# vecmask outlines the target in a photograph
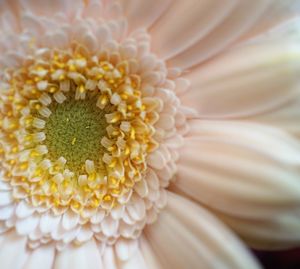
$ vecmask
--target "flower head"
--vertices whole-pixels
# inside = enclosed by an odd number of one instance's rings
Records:
[[[296,230],[295,221],[287,212],[300,204],[300,186],[297,179],[300,154],[297,133],[273,119],[271,111],[279,111],[278,120],[292,97],[298,95],[299,50],[297,32],[293,21],[272,31],[268,30],[292,15],[280,0],[277,5],[267,1],[227,1],[226,5],[209,1],[163,1],[156,5],[149,1],[103,1],[99,0],[55,1],[16,0],[0,2],[0,153],[1,167],[0,190],[0,229],[4,250],[0,262],[6,268],[37,268],[45,258],[48,268],[176,268],[217,267],[220,262],[226,268],[257,268],[256,263],[238,239],[208,211],[215,213],[253,247],[293,245],[300,239],[289,240]],[[264,229],[281,222],[280,229],[290,231],[272,239]],[[271,22],[263,19],[270,9],[278,19]],[[21,254],[14,260],[10,254],[15,247]],[[288,38],[278,44],[273,44],[282,33]],[[268,31],[269,36],[261,35],[261,29]],[[292,226],[287,223],[286,216],[291,219]],[[279,231],[274,225],[270,233]],[[256,222],[266,224],[255,227]],[[217,262],[212,261],[214,251]],[[287,119],[294,118],[288,112]],[[224,244],[228,238],[229,246]]]

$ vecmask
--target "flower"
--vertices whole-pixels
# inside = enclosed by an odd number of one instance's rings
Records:
[[[204,0],[174,1],[164,0],[156,3],[146,0],[110,1],[106,0],[64,0],[58,1],[17,0],[0,2],[0,117],[1,121],[0,140],[1,173],[0,184],[0,263],[3,268],[140,268],[260,268],[241,240],[255,248],[269,249],[295,246],[300,242],[298,209],[300,202],[300,185],[299,180],[300,150],[298,125],[300,56],[297,11],[297,1],[212,1]]]

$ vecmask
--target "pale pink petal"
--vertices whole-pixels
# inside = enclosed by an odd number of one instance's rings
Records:
[[[16,231],[21,235],[27,235],[31,232],[35,230],[35,229],[38,225],[40,220],[40,217],[36,214],[34,215],[32,215],[26,218],[17,220],[16,225]]]
[[[115,249],[117,256],[121,261],[125,261],[129,259],[134,253],[134,256],[138,247],[138,244],[137,240],[134,240],[122,238],[118,240],[115,245]]]
[[[140,250],[138,250],[131,258],[125,261],[119,261],[118,268],[121,269],[155,269],[153,268],[149,267],[144,258]],[[158,268],[154,268],[156,269]]]
[[[71,210],[69,210],[65,212],[62,218],[62,225],[65,230],[70,230],[74,228],[78,223],[80,217],[79,214],[76,213]]]
[[[244,120],[247,120],[275,126],[288,132],[300,138],[300,126],[299,122],[300,116],[300,95],[294,98],[282,106],[281,106],[276,109],[263,114],[253,116]]]
[[[139,240],[140,244],[140,247],[144,258],[148,267],[148,269],[163,269],[163,267],[161,263],[160,264],[158,256],[155,253],[147,239],[146,239],[144,235],[142,235]]]
[[[29,12],[33,13],[37,15],[49,16],[53,16],[56,13],[63,13],[65,12],[70,18],[74,16],[78,13],[83,10],[84,5],[84,1],[78,0],[45,0],[41,1],[37,0],[19,0],[21,5],[25,11],[25,12]]]
[[[299,232],[300,228],[300,220],[299,222],[300,214],[298,209],[296,210],[292,210],[285,214],[279,214],[271,218],[266,218],[262,220],[243,218],[233,218],[228,215],[222,214],[219,212],[215,212],[218,216],[220,218],[229,226],[245,241],[251,246],[256,249],[279,250],[286,248],[296,247],[299,246],[300,236]]]
[[[152,1],[146,0],[126,0],[121,2],[123,6],[124,12],[129,22],[129,26],[131,30],[142,27],[148,27],[152,25],[161,15],[169,6],[172,0],[156,0]]]
[[[256,124],[249,124],[240,122],[208,121],[195,120],[191,124],[191,135],[187,137],[185,146],[180,153],[180,160],[178,166],[178,174],[175,189],[214,210],[230,217],[232,223],[243,218],[245,223],[255,231],[257,225],[268,221],[272,227],[268,232],[274,235],[274,240],[266,234],[260,234],[258,227],[257,234],[253,233],[253,240],[248,240],[250,244],[254,241],[265,241],[264,246],[271,242],[275,241],[276,234],[288,232],[287,238],[282,242],[284,246],[288,244],[288,238],[292,239],[289,244],[293,245],[300,240],[297,229],[292,229],[288,222],[284,222],[284,218],[292,218],[300,223],[300,215],[295,215],[295,211],[300,207],[300,186],[299,177],[300,155],[300,145],[297,140],[277,129]],[[243,232],[237,225],[233,225],[238,231]],[[281,221],[283,225],[275,225]],[[294,233],[295,237],[289,236]]]
[[[105,247],[103,255],[103,268],[116,269],[118,269],[116,262],[117,262],[117,258],[115,253],[113,247],[108,246],[106,247]]]
[[[62,251],[57,253],[54,264],[53,269],[64,269],[68,268],[77,269],[99,269],[104,268],[102,263],[102,259],[100,255],[100,252],[97,245],[96,246],[95,240],[90,240],[90,241],[80,246],[69,245]]]
[[[205,36],[223,21],[237,5],[237,1],[227,0],[223,1],[213,0],[205,0],[201,1],[195,0],[188,0],[186,1],[174,1],[171,7],[163,15],[155,25],[151,29],[151,35],[154,48],[163,58],[169,58],[183,51]]]
[[[18,32],[19,28],[19,24],[18,20],[20,8],[16,1],[0,1],[0,31],[3,31],[7,33]]]
[[[293,99],[299,93],[300,52],[298,41],[291,36],[281,41],[279,36],[276,40],[270,39],[262,40],[240,47],[235,48],[209,62],[205,65],[193,71],[188,77],[192,81],[192,86],[188,91],[184,93],[181,99],[184,104],[197,110],[201,118],[217,118],[240,117],[252,115],[272,110]]]
[[[11,232],[4,233],[1,237],[0,242],[0,262],[1,268],[5,268],[22,269],[28,256],[28,251],[26,248],[26,241],[27,241],[26,237],[21,237],[17,235],[15,231],[11,231]],[[16,257],[17,254],[17,259]]]
[[[174,10],[172,19],[165,21],[163,15],[151,31],[155,50],[162,58],[169,58],[168,64],[183,68],[188,68],[206,60],[226,48],[236,40],[251,27],[252,27],[269,5],[270,0],[238,1],[231,1],[231,4],[225,4],[218,1],[205,1],[209,4],[200,4],[204,1],[190,0],[188,1],[178,1],[174,3],[179,7]],[[197,8],[199,13],[207,19],[203,21],[198,25],[199,17],[197,17],[197,12],[193,13],[193,10]],[[216,14],[211,16],[204,16],[205,12],[213,14],[213,2],[216,7]],[[177,15],[180,10],[185,11],[184,16]],[[181,37],[186,38],[180,42]],[[192,36],[193,42],[189,41]],[[164,39],[164,43],[159,41]],[[187,36],[184,32],[188,32]],[[193,31],[196,34],[192,35]],[[175,47],[178,43],[178,48]],[[181,25],[185,26],[184,29]]]
[[[44,246],[41,246],[34,250],[30,253],[25,265],[23,269],[41,269],[39,268],[48,269],[52,269],[54,259],[55,255],[55,247],[52,245],[48,245]]]
[[[158,258],[165,268],[179,269],[186,268],[228,268],[232,269],[236,268],[240,269],[245,268],[260,268],[239,241],[213,216],[209,212],[190,201],[173,193],[168,193],[168,204],[164,211],[162,211],[156,223],[147,227],[145,233],[147,239]]]
[[[276,0],[278,1],[274,1],[273,5],[265,11],[265,13],[259,20],[251,30],[245,34],[242,39],[248,39],[259,34],[261,34],[269,30],[270,29],[275,27],[282,22],[290,20],[300,15],[300,2],[297,0]]]

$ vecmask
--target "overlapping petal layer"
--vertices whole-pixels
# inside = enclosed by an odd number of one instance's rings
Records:
[[[299,93],[300,52],[297,39],[290,37],[290,39],[283,40],[279,43],[279,38],[273,39],[262,40],[234,48],[190,73],[187,77],[192,83],[191,89],[183,94],[181,100],[186,105],[194,108],[198,111],[200,118],[238,118],[261,113],[272,110],[294,99]]]
[[[298,228],[299,218],[298,209],[300,205],[300,186],[299,182],[300,146],[298,141],[279,130],[261,125],[233,121],[229,122],[223,121],[204,121],[196,120],[191,122],[191,133],[186,139],[186,143],[180,154],[181,158],[178,167],[178,177],[174,188],[221,214],[240,234],[257,248],[261,241],[263,247],[269,246],[278,247],[282,241],[283,246],[299,244]],[[263,227],[264,222],[268,228]]]
[[[142,269],[196,268],[200,265],[205,268],[255,268],[259,267],[238,240],[207,211],[212,211],[252,246],[259,248],[289,247],[299,244],[299,216],[300,190],[299,181],[300,143],[288,133],[298,136],[300,54],[297,22],[293,23],[292,35],[286,27],[258,37],[256,36],[299,13],[299,0],[277,1],[266,0],[244,1],[240,0],[212,1],[170,1],[66,0],[58,1],[19,0],[0,2],[0,66],[5,67],[19,67],[32,46],[67,49],[74,40],[84,45],[92,54],[104,50],[112,53],[111,60],[118,58],[134,59],[129,67],[142,74],[144,93],[161,99],[164,105],[155,128],[161,147],[146,159],[149,167],[144,180],[134,187],[132,196],[124,197],[125,206],[116,206],[108,216],[101,212],[83,212],[92,222],[88,223],[69,209],[63,215],[55,215],[43,208],[35,208],[25,201],[19,202],[14,200],[11,186],[0,179],[0,264],[6,268],[81,268]],[[178,167],[178,178],[171,189],[200,203],[205,209],[178,195],[165,191]],[[145,225],[154,223],[158,217],[157,223],[148,226],[139,241],[133,239],[138,238]],[[178,151],[181,146],[185,135],[185,147]],[[186,115],[196,120],[186,122]],[[18,260],[11,254],[18,250]],[[165,211],[157,214],[167,204]],[[79,245],[69,244],[75,240]],[[186,135],[190,124],[191,132]],[[180,78],[183,73],[187,79]]]
[[[210,213],[196,205],[192,202],[175,194],[169,192],[168,195],[169,204],[161,214],[158,220],[154,225],[147,227],[145,233],[155,254],[164,268],[197,268],[200,263],[203,268],[231,268],[259,268],[259,267],[236,238],[219,223]],[[223,247],[226,243],[226,248]]]

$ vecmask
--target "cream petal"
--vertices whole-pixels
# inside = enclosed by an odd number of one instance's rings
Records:
[[[101,210],[99,210],[92,216],[91,221],[91,223],[94,224],[99,224],[103,219],[105,215],[105,211]]]
[[[13,198],[11,192],[9,191],[0,191],[0,206],[8,205],[12,203],[13,202]]]
[[[38,225],[40,220],[40,217],[36,214],[23,219],[17,220],[16,225],[16,231],[21,235],[26,235],[35,230],[35,229]]]
[[[252,121],[270,125],[277,127],[286,131],[289,133],[294,135],[300,138],[300,127],[299,123],[300,113],[300,95],[274,110],[267,112],[263,114],[255,115],[246,119]]]
[[[241,1],[231,1],[232,4],[223,5],[218,1],[204,1],[190,0],[182,2],[177,0],[176,4],[180,10],[185,11],[189,15],[182,15],[180,20],[174,15],[181,11],[176,10],[177,13],[173,13],[173,19],[166,22],[164,22],[164,16],[156,23],[154,29],[151,31],[154,41],[158,42],[154,49],[160,56],[164,58],[172,56],[168,62],[171,66],[176,66],[185,69],[200,63],[215,55],[226,48],[235,41],[243,34],[252,27],[268,6],[271,1],[267,0]],[[200,14],[208,13],[213,15],[209,16],[202,15],[205,19],[198,25],[199,18],[195,9],[195,13],[193,13],[194,6],[198,7]],[[181,42],[180,38],[181,36],[186,37]],[[163,44],[159,44],[159,40],[164,40]],[[216,15],[214,15],[214,8],[215,5]],[[178,44],[178,48],[172,44]],[[167,34],[169,30],[172,34]],[[160,29],[164,30],[163,34]]]
[[[133,240],[121,238],[116,243],[115,248],[117,256],[121,261],[125,261],[129,259],[133,254],[135,255],[138,247],[138,243],[137,240]]]
[[[162,268],[200,268],[228,268],[232,269],[236,268],[240,269],[245,268],[260,268],[241,243],[213,216],[209,212],[190,201],[173,193],[168,193],[168,204],[164,211],[161,212],[157,222],[149,226],[145,230],[146,239],[150,242],[151,247],[164,267]]]
[[[36,0],[20,0],[20,3],[23,8],[26,12],[31,12],[37,15],[50,16],[52,16],[57,13],[64,12],[71,18],[83,10],[83,1],[79,0],[46,0],[42,1]]]
[[[0,260],[1,268],[5,268],[22,269],[28,256],[28,252],[26,248],[26,237],[21,237],[17,235],[15,231],[11,231],[0,236],[5,239],[1,241],[0,242]],[[17,254],[17,259],[16,257]]]
[[[146,239],[144,235],[142,235],[139,240],[140,249],[141,249],[143,256],[148,267],[148,269],[163,269],[163,267],[161,263],[160,264],[158,256],[155,253],[147,239]]]
[[[76,238],[77,241],[81,243],[84,242],[85,242],[91,239],[93,235],[93,232],[89,226],[84,226],[83,228],[82,226]]]
[[[11,188],[10,184],[4,181],[3,182],[0,178],[0,191],[6,191],[11,190]]]
[[[111,211],[111,215],[113,219],[117,220],[121,218],[122,218],[125,208],[123,205],[117,204],[119,205],[117,205],[114,207],[113,208]]]
[[[0,207],[0,220],[6,220],[12,217],[15,210],[15,206],[13,205],[10,205],[6,206]]]
[[[55,247],[52,245],[47,245],[45,246],[39,247],[32,252],[29,256],[23,269],[41,269],[39,268],[48,269],[52,269],[53,264],[55,255]]]
[[[58,237],[62,237],[61,238],[64,244],[67,244],[76,239],[80,243],[85,241],[86,240],[82,240],[86,234],[83,232],[78,238],[79,233],[81,230],[80,226],[77,227],[71,230],[67,231],[62,231],[60,236],[59,234]],[[87,232],[90,233],[92,232],[91,229]],[[53,236],[53,233],[52,234]]]
[[[138,194],[139,196],[143,198],[147,196],[148,192],[148,186],[146,180],[142,180],[138,182],[137,182],[134,187],[134,189]]]
[[[221,2],[217,0],[204,0],[200,1],[196,0],[189,0],[187,1],[179,1],[173,2],[173,4],[163,15],[150,30],[153,42],[154,50],[159,52],[162,57],[167,59],[183,51],[194,44],[210,32],[226,18],[237,4],[237,1],[227,0]],[[163,45],[159,40],[164,40]]]
[[[51,213],[47,212],[41,216],[40,225],[40,230],[44,233],[48,233],[57,229],[59,225],[61,220],[61,216],[55,216]]]
[[[119,223],[119,221],[118,220],[114,220],[112,217],[108,216],[104,218],[104,219],[101,223],[101,227],[104,234],[109,237],[110,236],[112,236],[116,234],[118,229]]]
[[[164,155],[161,150],[158,149],[149,155],[148,155],[147,159],[147,163],[152,167],[159,170],[160,169],[164,169],[162,168],[166,165],[167,161]]]
[[[129,215],[132,219],[137,221],[142,220],[145,216],[146,212],[145,203],[143,199],[138,196],[139,195],[134,194],[131,199],[130,203],[126,206],[126,209]]]
[[[238,149],[241,155],[241,149],[248,150],[245,156],[253,156],[254,160],[260,156],[262,156],[285,165],[285,164],[290,165],[290,168],[295,168],[299,167],[300,157],[299,153],[300,149],[300,145],[298,141],[282,130],[265,125],[240,121],[222,121],[212,120],[208,121],[204,120],[191,120],[189,123],[191,131],[186,141],[199,141],[202,147],[201,141],[206,144],[209,142],[216,147],[228,146],[224,149]],[[196,154],[197,157],[202,155]],[[229,154],[231,152],[225,151]],[[215,152],[216,158],[218,156]]]
[[[121,269],[150,269],[143,256],[141,252],[142,251],[136,251],[135,255],[134,255],[129,259],[125,261],[120,261],[119,264],[118,268]],[[155,269],[157,269],[156,267]]]
[[[79,221],[80,215],[76,213],[71,210],[67,210],[63,215],[62,220],[62,225],[65,230],[70,230],[74,228],[78,223]]]
[[[94,0],[92,1],[88,1],[88,3],[86,7],[85,8],[84,12],[84,16],[88,16],[93,18],[95,19],[99,18],[99,15],[102,14],[103,10],[103,2],[101,1]]]
[[[131,30],[135,29],[137,27],[148,27],[152,25],[161,15],[168,7],[172,1],[170,0],[153,1],[143,0],[128,0],[126,1],[121,1],[123,6],[124,12],[129,22],[129,26]]]
[[[41,21],[32,14],[24,14],[21,19],[21,21],[22,27],[28,31],[29,31],[37,36],[42,34],[44,29]]]
[[[274,1],[270,7],[265,12],[265,13],[255,25],[243,38],[246,39],[252,38],[252,37],[268,31],[269,30],[286,21],[288,21],[294,18],[299,16],[300,12],[300,4],[298,0],[280,0],[278,1]]]
[[[256,220],[244,218],[233,218],[230,216],[217,212],[217,215],[241,237],[245,241],[252,247],[256,249],[279,250],[284,248],[288,248],[295,247],[299,246],[300,236],[299,231],[300,227],[299,216],[299,210],[285,215],[281,214],[272,218],[266,218],[262,220]]]
[[[299,161],[299,148],[300,144],[295,139],[276,129],[256,124],[236,122],[208,122],[196,120],[192,122],[191,135],[187,137],[185,147],[181,150],[177,178],[174,189],[185,194],[208,207],[231,218],[233,224],[237,219],[237,223],[242,219],[249,220],[248,226],[256,230],[256,224],[267,222],[273,223],[273,233],[288,231],[295,232],[295,237],[290,244],[294,244],[299,239],[296,235],[296,229],[290,230],[288,225],[276,225],[277,221],[294,215],[300,204]],[[293,217],[299,221],[299,214]],[[260,238],[253,238],[254,241]],[[287,241],[282,243],[286,245]]]
[[[92,239],[83,245],[79,246],[69,245],[62,251],[57,253],[54,264],[53,269],[64,269],[68,268],[77,269],[99,269],[104,268],[103,265],[99,250],[94,239]]]
[[[18,15],[20,8],[17,2],[18,1],[1,1],[0,4],[0,31],[3,31],[7,33],[18,32],[19,28],[18,19]]]
[[[241,117],[262,113],[273,109],[293,99],[299,93],[299,78],[300,66],[299,62],[300,56],[300,50],[297,44],[300,42],[292,38],[278,42],[267,40],[258,42],[235,48],[203,66],[193,71],[188,77],[192,83],[191,88],[183,95],[181,99],[184,105],[191,107],[197,110],[201,117],[210,118],[218,118]]]
[[[16,213],[17,217],[22,218],[28,217],[28,216],[32,215],[33,211],[34,213],[34,208],[32,207],[27,203],[23,201],[22,201],[20,202],[19,202],[16,208]]]
[[[113,247],[106,246],[103,255],[103,268],[108,269],[106,268],[113,269],[118,269],[118,267],[116,261],[116,256]]]

